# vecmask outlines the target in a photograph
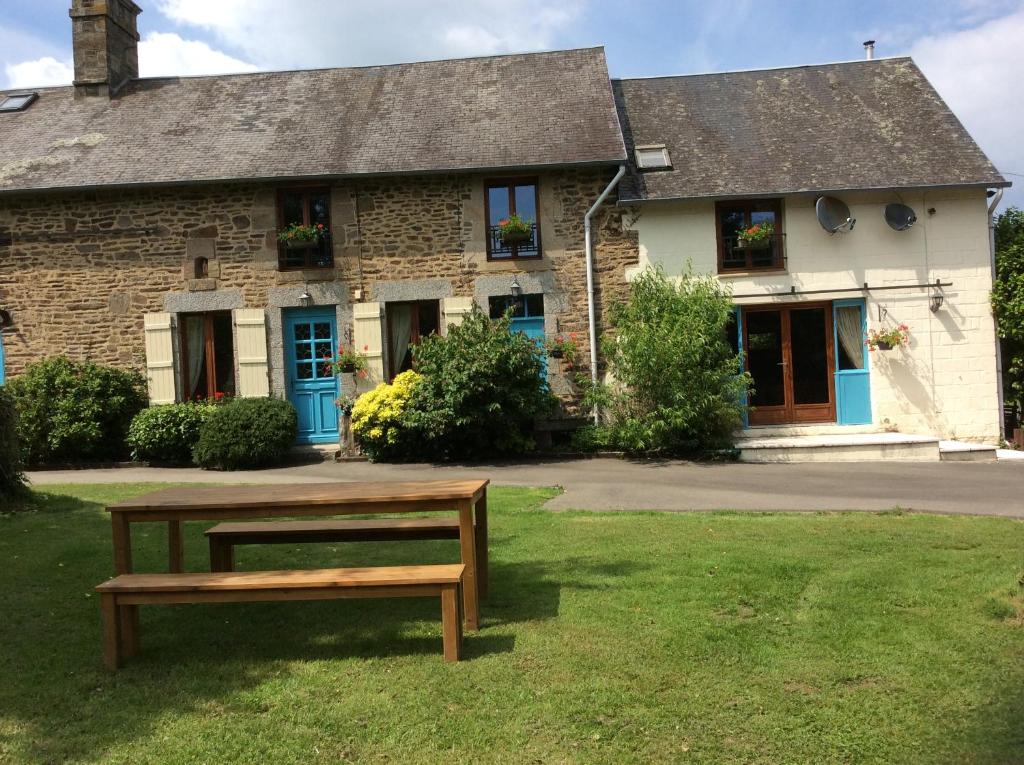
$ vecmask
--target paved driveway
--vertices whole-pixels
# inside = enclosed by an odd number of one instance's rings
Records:
[[[496,485],[561,486],[566,491],[546,505],[551,509],[628,510],[658,510],[679,511],[728,509],[757,511],[886,510],[897,508],[926,512],[996,515],[1024,518],[1024,461],[980,463],[848,463],[775,465],[741,464],[699,464],[677,461],[635,461],[601,458],[593,459],[468,466],[378,465],[363,462],[311,464],[271,470],[222,473],[191,469],[125,468],[110,470],[54,471],[29,474],[36,486],[56,483],[169,482],[261,483],[374,480],[387,481],[488,476]]]

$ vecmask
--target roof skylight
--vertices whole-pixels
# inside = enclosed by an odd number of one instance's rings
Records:
[[[664,144],[655,144],[651,145],[636,146],[635,151],[636,162],[639,169],[644,170],[663,169],[667,169],[671,168],[671,162],[667,148]]]
[[[38,94],[34,92],[28,93],[9,94],[5,96],[0,93],[0,112],[6,112],[21,111],[25,109],[34,101],[38,98]]]

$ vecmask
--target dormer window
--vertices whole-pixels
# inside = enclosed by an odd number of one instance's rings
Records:
[[[635,149],[635,155],[637,167],[642,170],[671,169],[671,160],[667,149],[664,144],[652,144],[650,145],[637,146]]]
[[[38,94],[33,92],[31,93],[9,94],[5,96],[0,95],[0,112],[8,112],[23,111],[33,102],[38,98]]]

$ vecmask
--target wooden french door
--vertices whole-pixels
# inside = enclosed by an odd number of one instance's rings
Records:
[[[745,308],[743,312],[744,348],[746,368],[753,378],[754,391],[750,398],[752,409],[748,418],[751,425],[835,422],[834,365],[834,348],[831,305],[826,303],[781,307],[777,306]]]

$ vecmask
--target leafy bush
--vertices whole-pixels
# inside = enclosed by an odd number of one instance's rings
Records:
[[[63,357],[55,357],[29,365],[24,374],[11,380],[7,385],[18,409],[19,419],[18,431],[24,462],[30,466],[45,463],[118,460],[127,456],[126,435],[132,419],[147,403],[144,379],[140,374],[87,362],[75,362]]]
[[[606,421],[578,438],[577,442],[636,453],[692,454],[706,449],[731,447],[732,433],[741,423],[744,395],[750,384],[749,374],[739,372],[741,362],[727,341],[727,326],[732,315],[731,299],[719,282],[709,275],[695,275],[689,270],[677,280],[669,279],[661,269],[644,271],[632,284],[628,302],[613,307],[610,313],[611,331],[601,339],[601,348],[613,381],[586,388],[587,403],[600,405]]]
[[[1011,207],[998,216],[995,221],[996,275],[991,297],[993,310],[1002,344],[1004,367],[1004,388],[1007,402],[1013,405],[1019,414],[1024,410],[1024,211]]]
[[[414,348],[414,367],[424,377],[413,391],[411,400],[402,420],[418,433],[419,448],[434,457],[445,459],[477,459],[525,453],[535,447],[532,437],[534,421],[552,410],[556,403],[544,378],[543,363],[537,344],[522,333],[511,331],[511,320],[509,316],[493,322],[476,307],[459,325],[451,327],[446,336],[430,336]]]
[[[403,419],[408,403],[423,377],[410,369],[396,376],[392,383],[383,383],[358,398],[352,410],[352,430],[359,438],[362,451],[375,461],[400,461],[414,456],[416,436]]]
[[[269,398],[238,398],[215,408],[201,428],[199,439],[192,452],[193,459],[197,465],[209,469],[229,470],[261,467],[281,462],[296,440],[298,430],[298,415],[292,404],[284,400]]]
[[[132,458],[136,460],[149,460],[185,464],[192,463],[192,450],[199,440],[201,428],[217,407],[213,403],[186,403],[155,406],[143,410],[134,417],[129,428],[127,441],[132,450]]]
[[[24,476],[21,469],[21,458],[17,430],[17,413],[13,399],[5,387],[0,386],[0,500],[6,504],[11,500],[25,493]]]

